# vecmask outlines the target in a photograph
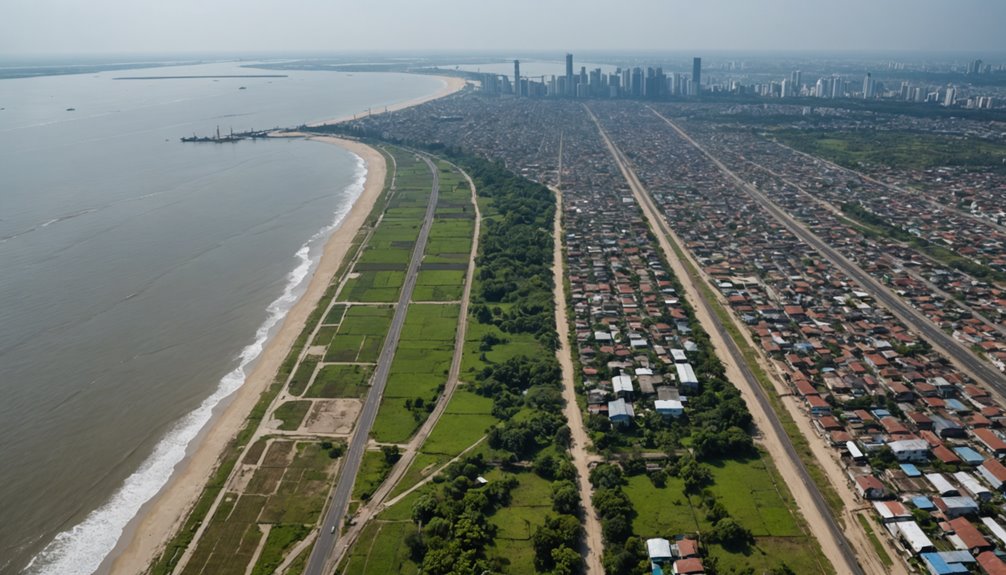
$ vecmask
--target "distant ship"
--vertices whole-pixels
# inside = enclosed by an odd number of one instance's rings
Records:
[[[219,126],[217,126],[215,136],[198,137],[194,133],[192,137],[182,137],[181,142],[216,143],[230,143],[237,142],[243,139],[242,137],[234,135],[233,130],[229,135],[221,136]]]
[[[76,111],[76,108],[72,107],[68,108],[65,110],[69,112]]]

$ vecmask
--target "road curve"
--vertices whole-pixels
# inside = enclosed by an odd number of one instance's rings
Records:
[[[325,516],[319,527],[319,535],[310,556],[304,575],[322,575],[330,571],[328,563],[340,534],[340,528],[348,506],[350,495],[358,473],[373,424],[375,420],[406,316],[433,221],[439,194],[439,174],[437,168],[427,156],[420,156],[429,168],[433,176],[431,194],[424,221],[415,245],[397,306],[374,373],[370,389],[357,422],[356,428],[344,458],[334,493],[331,497]]]
[[[846,536],[830,511],[819,489],[812,479],[768,400],[766,393],[749,367],[736,343],[727,331],[709,302],[703,297],[694,297],[697,304],[702,307],[718,338],[722,340],[731,360],[735,364],[757,402],[759,411],[763,412],[771,428],[771,434],[766,432],[766,438],[774,434],[774,439],[782,448],[790,465],[799,475],[800,485],[789,484],[790,490],[796,492],[801,486],[812,502],[813,509],[803,509],[804,514],[815,513],[828,531],[827,535],[840,556],[832,558],[839,573],[850,573],[854,575],[865,575]],[[597,126],[601,136],[640,203],[643,213],[665,240],[674,236],[661,212],[636,176],[628,161],[610,138],[592,111],[585,106],[588,114]],[[830,541],[824,540],[825,534],[813,533],[825,548]],[[678,278],[684,283],[704,280],[685,276]],[[671,260],[675,258],[673,251],[665,250],[667,258]]]

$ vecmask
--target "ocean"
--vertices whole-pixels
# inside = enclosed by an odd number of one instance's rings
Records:
[[[227,144],[181,143],[179,137],[299,125],[360,112],[431,94],[444,86],[440,79],[415,75],[255,70],[227,63],[0,80],[0,434],[0,573],[90,574],[114,546],[125,524],[160,489],[218,403],[239,386],[267,339],[304,288],[326,238],[361,191],[366,171],[361,159],[335,146],[298,140],[248,141]],[[222,75],[287,74],[285,78],[115,80],[121,76]]]

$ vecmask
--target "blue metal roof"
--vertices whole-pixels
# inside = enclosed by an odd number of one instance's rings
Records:
[[[924,496],[915,496],[911,501],[914,506],[920,509],[926,510],[930,510],[935,509],[935,506],[929,498]]]
[[[920,477],[922,474],[914,464],[905,463],[900,465],[900,467],[905,474],[909,477]]]
[[[979,465],[986,459],[981,454],[972,448],[967,446],[959,446],[953,448],[953,451],[967,463],[973,465]]]
[[[963,573],[964,574],[969,573],[969,569],[964,563],[954,560],[956,554],[942,553],[922,553],[921,557],[929,568],[930,572],[939,575],[950,575]],[[969,553],[967,557],[973,561]]]
[[[872,415],[878,419],[886,417],[891,416],[891,412],[885,409],[881,408],[877,408],[872,410],[871,411]]]
[[[970,409],[957,399],[953,398],[950,398],[945,400],[946,407],[954,411],[970,411]]]

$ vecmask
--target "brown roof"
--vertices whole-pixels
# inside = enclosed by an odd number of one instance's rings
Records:
[[[989,542],[973,524],[967,519],[963,517],[959,517],[949,521],[950,525],[956,534],[964,543],[969,550],[980,549],[989,549],[993,547]]]

